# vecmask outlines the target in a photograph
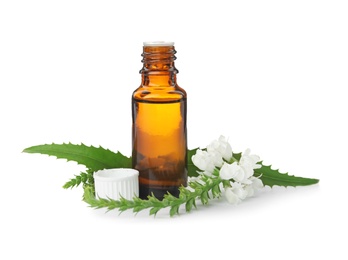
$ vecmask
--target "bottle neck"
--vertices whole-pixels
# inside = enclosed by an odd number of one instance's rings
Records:
[[[143,67],[140,71],[142,78],[142,85],[149,87],[170,87],[176,85],[176,75],[178,71],[175,67],[174,62],[176,58],[175,56],[176,50],[175,52],[174,46],[144,46],[142,55],[143,59]]]

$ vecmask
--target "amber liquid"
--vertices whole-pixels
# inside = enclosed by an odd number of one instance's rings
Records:
[[[179,195],[178,188],[182,185],[186,186],[187,178],[187,152],[186,129],[186,97],[183,96],[178,99],[151,100],[138,100],[133,96],[132,102],[133,122],[133,168],[139,170],[139,197],[145,199],[153,193],[157,198],[162,199],[164,195],[168,192],[175,196]],[[176,92],[174,96],[179,96]]]

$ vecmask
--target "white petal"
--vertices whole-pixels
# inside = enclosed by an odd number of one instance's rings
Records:
[[[229,179],[233,178],[233,172],[231,168],[231,165],[225,162],[222,166],[219,173],[221,179],[225,180],[229,180]]]
[[[228,143],[226,143],[226,147],[225,145],[224,150],[222,154],[223,158],[227,161],[230,161],[232,157],[232,149],[230,144]]]
[[[207,147],[207,151],[210,153],[211,152],[216,152],[220,154],[226,161],[229,161],[232,157],[232,149],[230,145],[224,136],[220,136],[218,140],[215,140],[210,143]]]
[[[210,153],[211,152],[217,151],[218,148],[220,144],[219,143],[217,140],[212,141],[207,147],[207,151]]]
[[[235,194],[231,188],[226,188],[225,191],[225,196],[228,202],[232,204],[238,204],[240,201],[239,197]]]
[[[215,151],[209,153],[215,166],[217,167],[221,167],[223,164],[223,160],[221,154]]]
[[[249,185],[253,183],[252,182],[250,179],[249,177],[249,179],[245,179],[242,181],[240,182],[243,184]]]
[[[249,158],[254,162],[252,163],[256,163],[260,161],[260,157],[257,155],[256,155],[252,154],[254,155],[249,155]]]
[[[264,187],[263,183],[262,183],[261,179],[257,178],[256,178],[252,180],[252,185],[254,189],[260,189]]]
[[[192,157],[192,161],[195,166],[199,168],[199,169],[204,171],[206,167],[206,163],[203,156],[199,153],[197,151],[196,155],[193,155]]]
[[[242,156],[248,156],[250,153],[250,149],[248,148],[243,152]]]
[[[227,140],[225,136],[221,135],[220,136],[218,140],[221,142],[227,142]]]
[[[240,167],[244,170],[245,177],[244,175],[244,178],[247,179],[252,176],[253,176],[254,172],[252,167],[250,166],[252,165],[247,164]]]
[[[237,182],[242,182],[245,178],[245,173],[243,169],[236,163],[238,162],[234,162],[231,166],[231,168],[233,175],[233,179]]]
[[[242,200],[246,198],[248,194],[248,192],[244,189],[243,185],[242,185],[239,183],[234,182],[233,184],[232,182],[232,189],[235,194]]]
[[[250,197],[254,195],[254,190],[252,186],[253,185],[247,185],[245,188],[245,189],[247,192],[247,197]]]
[[[207,171],[212,173],[214,171],[215,167],[213,160],[210,154],[209,155],[206,151],[198,150],[197,150],[196,154],[192,156],[192,160],[193,164],[201,170],[203,171]]]

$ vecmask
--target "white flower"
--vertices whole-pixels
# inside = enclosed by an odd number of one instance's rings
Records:
[[[216,167],[221,167],[223,163],[223,162],[222,158],[220,154],[215,152],[211,152],[209,153],[205,151],[203,151],[199,149],[200,150],[197,150],[196,154],[192,156],[192,160],[193,164],[199,168],[200,170],[204,171],[206,175],[211,175]]]
[[[245,178],[246,179],[247,179],[252,176],[254,172],[252,166],[248,164],[244,164],[239,162],[240,167],[242,168],[245,175],[244,174]]]
[[[232,158],[232,148],[224,136],[220,136],[219,140],[215,140],[207,146],[207,150],[205,151],[199,149],[192,158],[193,164],[201,170],[200,175],[213,176],[214,170],[218,168],[219,170],[219,177],[223,180],[229,182],[223,182],[225,189],[225,196],[229,203],[236,204],[246,198],[254,195],[255,191],[263,187],[263,184],[259,177],[254,177],[254,169],[258,169],[262,166],[258,163],[260,160],[259,156],[250,154],[250,150],[248,149],[244,151],[238,163],[234,157],[234,163],[229,163]]]
[[[215,166],[209,155],[206,151],[198,150],[197,150],[196,154],[192,156],[192,160],[193,164],[203,171],[213,172],[213,171],[215,168]]]
[[[248,194],[248,192],[247,192],[242,184],[237,182],[233,182],[232,185],[232,189],[235,194],[242,200],[246,198]]]
[[[208,152],[208,153],[210,156],[213,162],[216,167],[221,167],[223,164],[223,160],[221,154],[220,154],[216,152]]]
[[[207,146],[207,149],[208,153],[212,152],[216,152],[220,154],[226,161],[229,161],[232,157],[232,150],[231,146],[227,141],[227,140],[224,136],[220,136],[218,140],[215,140]]]
[[[226,188],[225,191],[225,196],[228,202],[232,204],[237,204],[241,202],[240,198],[233,192],[232,188]]]
[[[256,169],[261,168],[261,165],[256,163],[260,161],[260,157],[257,155],[250,155],[250,149],[246,149],[243,153],[240,160],[240,165],[242,165],[246,167],[251,167],[252,169]]]
[[[245,189],[247,192],[247,197],[250,197],[254,195],[255,191],[256,191],[264,187],[264,186],[262,182],[259,178],[255,177],[250,177],[251,183],[252,184],[246,185]]]
[[[251,181],[248,179],[253,175],[253,171],[251,168],[247,169],[236,162],[229,164],[225,162],[221,168],[219,174],[221,179],[225,180],[229,180],[233,179],[236,183],[237,182],[245,184],[251,184]]]
[[[245,178],[248,178],[254,175],[254,169],[257,169],[261,167],[262,166],[256,163],[260,161],[260,160],[259,156],[255,155],[250,155],[250,149],[248,149],[244,151],[239,162],[239,164],[244,171],[245,175]]]
[[[245,189],[247,193],[247,197],[252,197],[253,196],[255,192],[253,188],[252,189],[252,185],[247,185],[245,188]]]
[[[264,187],[264,186],[261,179],[256,177],[251,177],[252,183],[252,187],[257,190],[258,189],[260,189]]]
[[[225,196],[229,203],[233,204],[237,204],[247,197],[248,196],[248,192],[247,191],[243,186],[243,185],[237,182],[233,182],[235,183],[232,183],[232,187],[229,187],[225,188]]]
[[[244,171],[238,164],[239,163],[235,162],[231,164],[229,164],[225,162],[221,168],[220,171],[220,178],[224,180],[228,180],[233,179],[236,181],[240,182],[244,180],[245,176]]]

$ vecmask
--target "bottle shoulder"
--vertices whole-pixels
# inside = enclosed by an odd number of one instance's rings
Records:
[[[142,101],[155,102],[157,101],[160,102],[177,101],[186,100],[186,95],[187,97],[186,91],[177,85],[173,87],[153,87],[141,86],[136,89],[133,93],[132,98],[136,100]]]

